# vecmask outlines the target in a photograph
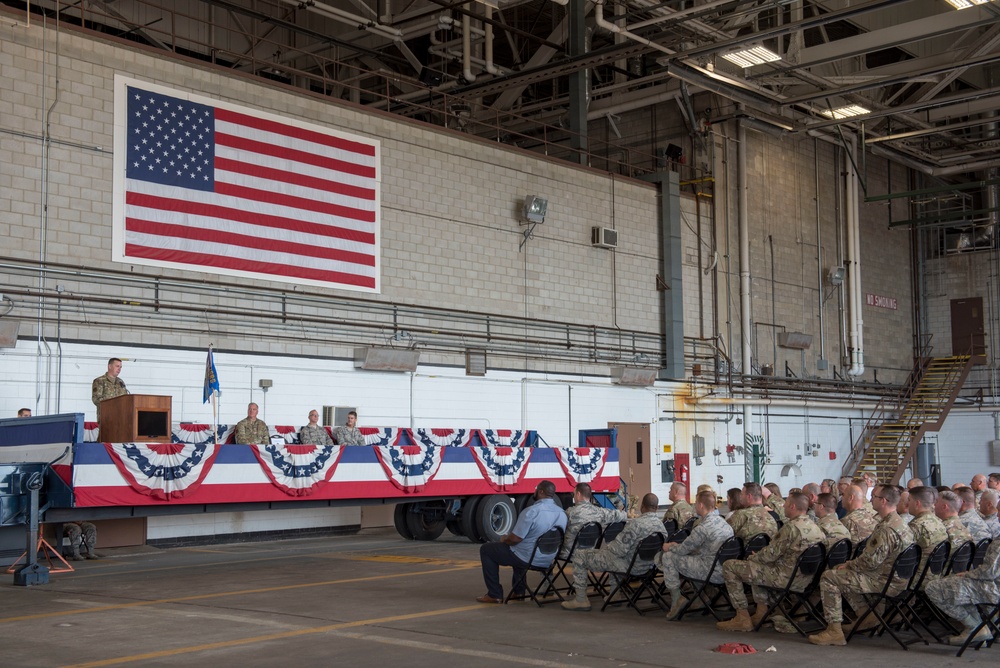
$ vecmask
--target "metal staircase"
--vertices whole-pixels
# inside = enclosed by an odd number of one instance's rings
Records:
[[[937,358],[923,358],[916,364],[908,382],[896,397],[882,399],[870,416],[844,467],[844,473],[859,476],[868,471],[880,482],[897,484],[906,469],[915,456],[917,446],[925,433],[940,430],[972,367],[974,359],[970,354]]]

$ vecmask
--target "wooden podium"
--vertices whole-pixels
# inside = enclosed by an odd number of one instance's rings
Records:
[[[104,442],[120,443],[133,442],[171,442],[171,396],[139,395],[129,394],[106,400],[101,403],[100,439]]]

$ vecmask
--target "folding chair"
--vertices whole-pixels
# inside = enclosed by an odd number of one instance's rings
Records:
[[[616,539],[619,534],[624,530],[626,522],[624,521],[610,523],[604,530],[601,539],[597,546],[603,545]]]
[[[627,569],[622,572],[606,572],[605,577],[613,577],[617,584],[605,598],[601,611],[605,610],[610,604],[625,602],[641,615],[651,610],[658,609],[662,612],[666,609],[659,591],[653,584],[658,571],[652,562],[655,556],[661,552],[665,537],[658,532],[645,538],[636,546]],[[632,572],[638,562],[649,562],[648,568],[642,573]],[[656,606],[639,607],[638,602],[649,599]],[[615,599],[620,592],[621,598]]]
[[[923,568],[916,577],[909,590],[910,594],[897,608],[898,612],[910,625],[917,624],[933,637],[937,643],[942,643],[942,638],[930,628],[924,618],[929,615],[937,620],[948,630],[952,633],[958,633],[950,622],[927,597],[923,589],[930,575],[938,576],[942,574],[947,564],[950,551],[950,543],[944,540],[932,550]],[[896,616],[895,610],[886,617],[887,624],[891,624]],[[919,612],[915,606],[921,607]]]
[[[826,553],[826,558],[825,569],[828,570],[848,561],[852,554],[852,544],[850,539],[845,538],[834,543]]]
[[[677,521],[674,519],[664,519],[663,522],[664,529],[668,537],[672,535],[678,531],[679,527]]]
[[[921,556],[921,551],[918,545],[912,544],[897,556],[882,591],[878,593],[861,593],[868,609],[860,614],[846,637],[848,643],[869,615],[875,615],[879,625],[864,631],[872,636],[876,633],[888,632],[901,647],[908,650],[908,644],[902,641],[877,608],[884,603],[890,618],[898,614],[902,625],[916,633],[920,641],[927,642],[912,625],[908,623],[899,606],[911,596],[911,587],[914,580]],[[889,591],[898,578],[906,582],[903,590],[896,594],[889,594]]]
[[[794,619],[795,614],[801,607],[805,607],[807,617],[823,625],[824,620],[810,603],[808,599],[814,590],[814,586],[817,581],[816,575],[821,571],[826,556],[825,547],[821,542],[811,546],[801,553],[791,573],[787,582],[775,601],[767,609],[765,613],[754,627],[754,631],[758,631],[771,615],[780,609],[782,614],[795,628],[800,634],[806,637],[806,633]],[[813,576],[808,584],[801,592],[793,590],[794,583],[802,575]],[[782,604],[790,600],[793,596],[795,600],[793,606],[782,608]]]
[[[602,536],[603,530],[599,522],[590,522],[582,525],[576,536],[565,559],[557,556],[554,562],[555,580],[561,579],[567,585],[563,587],[556,587],[553,591],[566,592],[568,596],[574,594],[574,584],[565,571],[571,565],[573,557],[577,550],[588,549],[595,549],[600,541]]]
[[[868,537],[865,537],[854,546],[854,551],[851,559],[857,559],[863,552],[868,542]]]
[[[981,565],[985,557],[986,553],[992,542],[993,538],[984,538],[978,542],[975,546],[969,570],[973,570]]]
[[[961,657],[964,652],[969,646],[974,644],[977,651],[984,645],[990,647],[1000,639],[1000,602],[977,605],[982,621],[978,626],[974,628],[956,654],[957,657]],[[974,641],[972,640],[982,629],[988,627],[992,634],[991,638],[987,640]]]
[[[557,554],[562,545],[564,532],[561,527],[554,527],[538,538],[530,556],[528,569],[520,579],[512,584],[512,588],[504,600],[505,604],[509,602],[517,590],[524,587],[528,595],[540,608],[544,604],[539,598],[543,598],[554,592],[561,602],[563,597],[555,589],[555,582],[553,573],[554,559],[545,566],[530,565],[535,561],[536,555]],[[527,574],[530,570],[542,574],[542,578],[538,585],[533,589],[527,585]],[[522,601],[525,597],[521,595],[517,598]],[[543,586],[547,588],[541,592]]]
[[[770,536],[765,533],[760,533],[753,536],[746,543],[740,558],[745,560],[746,558],[759,551],[768,545],[770,541]]]
[[[948,566],[945,571],[945,575],[949,575],[964,572],[968,570],[971,563],[975,547],[973,541],[968,541],[952,551]]]
[[[686,613],[701,610],[705,613],[710,613],[719,621],[723,621],[715,607],[719,599],[725,597],[727,602],[731,605],[724,585],[717,585],[711,582],[711,578],[717,570],[721,571],[723,564],[730,559],[738,559],[743,550],[742,541],[736,537],[731,537],[724,542],[718,550],[709,571],[704,580],[695,579],[679,573],[682,579],[682,586],[686,583],[691,587],[692,592],[687,601],[675,618],[680,621]],[[714,597],[709,597],[706,590],[710,584],[718,589]],[[701,600],[703,607],[692,610],[691,607],[696,600]]]
[[[778,531],[782,528],[783,524],[782,519],[781,521],[780,516],[775,510],[769,510],[768,512],[771,517],[775,520]]]
[[[669,536],[666,542],[677,543],[682,543],[690,534],[689,530],[681,529]]]
[[[697,515],[687,520],[681,528],[686,531],[690,534],[693,530],[698,519]]]

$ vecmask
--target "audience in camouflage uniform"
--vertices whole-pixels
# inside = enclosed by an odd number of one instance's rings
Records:
[[[992,534],[980,515],[977,510],[977,502],[975,493],[971,487],[963,487],[956,492],[961,502],[961,508],[958,515],[959,520],[963,523],[970,533],[973,541],[977,543],[982,540],[992,538]]]
[[[830,493],[821,493],[815,505],[815,511],[817,518],[816,523],[824,535],[824,543],[828,552],[839,540],[852,538],[850,532],[837,515],[836,510],[838,503],[837,499]]]
[[[871,535],[878,523],[876,518],[865,510],[864,505],[866,501],[863,488],[853,483],[848,489],[843,501],[847,513],[841,521],[850,532],[852,544],[857,545],[863,540]]]
[[[687,521],[696,515],[694,509],[687,500],[687,486],[679,482],[674,482],[671,486],[668,497],[672,504],[663,515],[662,522],[670,520],[676,521],[678,529],[682,528]]]
[[[573,557],[573,578],[575,599],[562,602],[563,609],[578,611],[589,611],[591,607],[587,593],[589,571],[600,572],[611,571],[624,572],[629,566],[635,549],[642,540],[656,533],[665,535],[663,524],[658,513],[659,500],[656,495],[650,493],[643,497],[640,507],[640,515],[627,521],[624,529],[615,539],[602,545],[600,549],[578,550]],[[637,575],[648,571],[653,563],[638,560],[631,571]]]
[[[948,576],[929,584],[926,591],[929,599],[945,614],[961,622],[964,631],[948,638],[949,644],[961,645],[982,620],[975,604],[996,604],[1000,599],[1000,541],[994,540],[987,551],[983,561],[979,567],[969,571]],[[988,626],[975,636],[974,640],[986,640],[992,637]]]
[[[767,508],[763,507],[761,487],[759,483],[747,482],[743,486],[740,500],[742,507],[734,512],[727,520],[733,530],[734,534],[746,543],[753,537],[762,533],[772,537],[777,533],[777,525]]]
[[[566,559],[581,528],[588,523],[595,522],[601,526],[602,530],[612,523],[627,520],[627,513],[622,510],[604,508],[594,503],[591,486],[587,483],[579,483],[575,487],[573,497],[574,505],[566,510],[567,522],[562,549],[559,554],[560,559]]]
[[[716,625],[720,630],[737,631],[751,631],[765,614],[775,592],[784,588],[802,553],[811,546],[823,542],[824,534],[814,522],[807,517],[808,497],[801,493],[791,493],[785,501],[784,508],[787,519],[771,543],[745,560],[728,560],[723,567],[723,575],[727,591],[737,613],[735,618],[726,622],[720,622]],[[748,609],[749,605],[744,590],[745,584],[750,584],[757,609],[753,617],[749,616]],[[801,592],[812,579],[813,575],[799,575],[792,586]],[[835,511],[831,517],[836,519]]]
[[[944,524],[948,532],[949,539],[954,549],[973,539],[971,534],[962,522],[958,516],[962,503],[960,498],[952,491],[947,490],[939,492],[934,508],[936,515]]]
[[[899,494],[895,486],[881,485],[873,489],[872,504],[881,521],[872,533],[862,554],[856,559],[849,561],[823,573],[820,580],[820,588],[827,628],[821,633],[809,636],[809,642],[819,645],[846,645],[846,640],[842,627],[842,599],[846,598],[855,610],[866,610],[862,594],[882,591],[898,555],[913,542],[913,534],[896,512]],[[906,580],[898,578],[890,587],[890,594],[897,593],[906,585]]]

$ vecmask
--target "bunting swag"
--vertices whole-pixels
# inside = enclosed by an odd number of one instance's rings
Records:
[[[208,424],[194,423],[180,423],[178,427],[172,431],[172,442],[177,443],[183,443],[202,444],[215,442],[212,425]],[[218,442],[221,444],[226,442],[227,438],[234,433],[234,427],[230,427],[226,425],[220,425],[218,429]]]
[[[524,476],[531,453],[531,448],[519,448],[502,446],[496,447],[485,445],[473,445],[471,449],[475,460],[483,476],[496,491],[501,492],[506,491],[507,487],[517,485]]]
[[[267,476],[275,486],[290,496],[298,497],[311,495],[331,479],[337,467],[345,446],[332,445],[328,446],[308,445],[250,445]]]
[[[359,430],[365,438],[366,445],[377,446],[397,445],[400,441],[407,429],[403,428],[396,428],[360,427]]]
[[[282,437],[286,445],[295,444],[299,443],[298,431],[292,426],[275,426],[271,431]]]
[[[475,430],[461,429],[431,429],[417,428],[412,431],[413,442],[420,445],[434,445],[446,447],[462,447],[470,445]]]
[[[554,448],[559,462],[569,482],[574,485],[583,482],[588,483],[600,475],[606,461],[606,449],[602,448]]]
[[[200,444],[179,444],[127,443],[119,444],[103,443],[106,449],[122,476],[135,491],[158,500],[168,501],[181,498],[196,491],[208,474],[218,453],[219,446],[207,442]]]
[[[528,430],[511,430],[507,429],[499,430],[484,429],[479,431],[482,442],[494,447],[526,447],[529,434]]]
[[[443,448],[433,445],[417,445],[409,446],[380,445],[374,447],[379,461],[390,482],[404,493],[413,493],[422,491],[424,486],[430,482],[439,470],[442,460]]]

